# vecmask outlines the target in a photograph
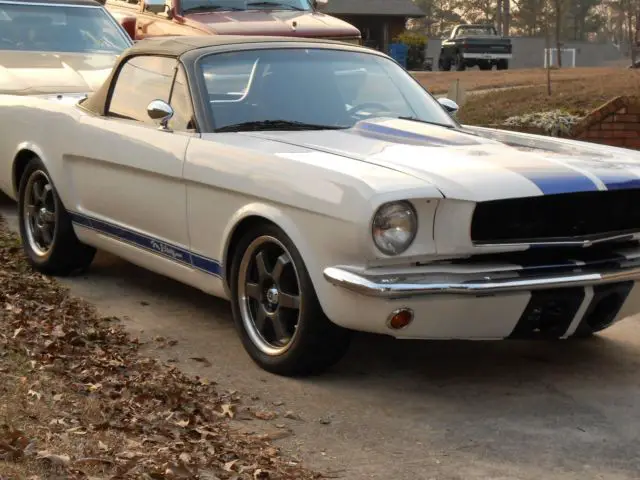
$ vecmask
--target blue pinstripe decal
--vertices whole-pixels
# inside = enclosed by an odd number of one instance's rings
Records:
[[[597,191],[598,187],[590,178],[572,167],[570,161],[563,165],[543,159],[538,160],[539,164],[532,165],[520,160],[515,156],[510,158],[490,159],[491,163],[520,175],[535,184],[543,194],[554,194],[593,191]],[[357,134],[386,141],[419,145],[443,145],[447,146],[464,145],[473,145],[479,143],[474,139],[458,132],[428,125],[424,125],[425,134],[406,131],[400,127],[394,127],[387,124],[380,124],[372,122],[362,121],[355,125],[351,131]],[[640,187],[640,178],[620,168],[611,168],[606,165],[598,164],[591,164],[586,168],[603,182],[608,189],[617,189],[636,188]],[[431,135],[427,133],[436,128],[437,132]]]
[[[178,263],[192,267],[214,276],[222,277],[223,271],[221,264],[218,261],[196,254],[185,248],[170,244],[152,237],[127,229],[84,215],[76,213],[70,213],[73,222],[79,225],[96,231],[115,238],[121,241],[170,259]]]

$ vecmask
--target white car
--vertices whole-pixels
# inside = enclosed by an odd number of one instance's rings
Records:
[[[30,0],[0,0],[0,94],[39,96],[51,100],[73,104],[103,83],[110,73],[118,55],[133,44],[129,35],[110,13],[99,2],[92,0],[49,0],[45,2]]]
[[[388,56],[367,48],[330,41],[259,37],[208,36],[146,39],[133,46],[120,57],[110,77],[93,95],[73,106],[28,97],[0,96],[0,186],[17,201],[24,249],[34,268],[47,274],[65,275],[90,267],[96,247],[230,301],[245,349],[262,368],[285,376],[321,372],[343,356],[353,330],[413,339],[582,338],[640,311],[640,245],[640,155],[633,151],[578,142],[459,125],[450,112],[456,105],[437,101]]]

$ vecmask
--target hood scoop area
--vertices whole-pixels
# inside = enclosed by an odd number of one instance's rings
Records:
[[[458,147],[488,144],[495,144],[495,141],[473,135],[453,128],[417,121],[388,117],[380,117],[373,119],[360,121],[347,131],[356,134],[369,138],[393,143],[419,146],[442,147]]]

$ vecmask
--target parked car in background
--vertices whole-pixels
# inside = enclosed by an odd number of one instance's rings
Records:
[[[145,39],[124,53],[103,86],[75,106],[35,99],[0,95],[0,189],[18,201],[18,215],[24,250],[32,266],[45,274],[64,275],[90,267],[96,247],[230,301],[237,329],[248,354],[266,370],[289,376],[324,370],[344,355],[353,329],[408,339],[554,339],[588,336],[640,311],[640,209],[640,152],[563,139],[460,125],[450,114],[456,107],[450,100],[437,100],[387,55],[364,47],[320,40],[220,35]]]
[[[132,45],[132,41],[124,29],[102,5],[92,0],[66,0],[39,2],[28,0],[0,0],[0,94],[37,95],[56,100],[74,102],[92,91],[106,79],[118,55]]]
[[[269,1],[234,0],[106,0],[105,5],[112,13],[126,20],[127,30],[134,29],[136,40],[148,37],[174,35],[262,35],[333,39],[360,44],[361,40],[360,30],[348,23],[319,11],[320,6],[327,4],[328,0],[291,0]]]
[[[463,24],[455,27],[448,38],[442,42],[439,60],[439,69],[447,71],[452,69],[460,71],[464,70],[468,67],[478,66],[482,70],[491,70],[495,65],[498,70],[508,69],[509,61],[512,57],[512,45],[510,39],[499,36],[494,26],[490,25]]]

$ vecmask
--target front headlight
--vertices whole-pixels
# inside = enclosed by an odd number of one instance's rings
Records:
[[[415,238],[417,231],[417,217],[414,207],[407,201],[384,203],[377,211],[373,218],[372,229],[372,234],[375,245],[381,252],[387,255],[397,255],[407,250]]]

